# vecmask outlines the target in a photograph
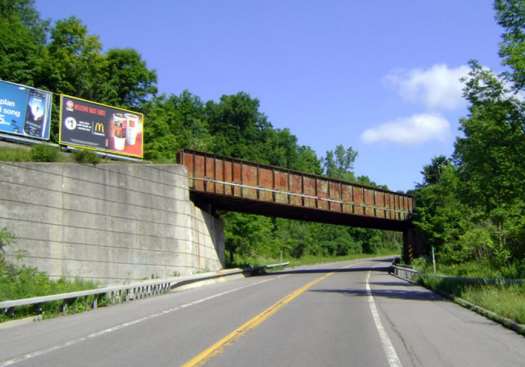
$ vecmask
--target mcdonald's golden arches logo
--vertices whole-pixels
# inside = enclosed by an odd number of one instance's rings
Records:
[[[96,122],[95,124],[94,131],[95,133],[99,133],[104,134],[104,123],[100,122]]]

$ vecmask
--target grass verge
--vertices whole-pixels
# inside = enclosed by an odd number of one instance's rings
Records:
[[[464,281],[458,279],[438,278],[423,274],[420,279],[422,284],[431,289],[454,297],[458,297],[495,313],[501,316],[515,321],[520,324],[525,324],[525,285],[493,285],[469,284]]]
[[[25,146],[19,148],[7,147],[0,147],[0,161],[17,162],[73,162],[72,157],[59,151],[57,147],[45,145],[40,145],[36,144],[29,148]]]
[[[31,150],[27,149],[0,147],[0,161],[23,162],[31,161]]]
[[[17,299],[55,294],[71,292],[95,288],[99,285],[94,282],[78,280],[67,280],[63,279],[55,280],[50,279],[45,273],[41,272],[34,268],[23,266],[16,266],[4,263],[0,263],[0,301]],[[17,308],[15,313],[11,315],[6,314],[1,309],[0,316],[0,322],[26,317],[35,313],[32,306]],[[87,297],[68,304],[68,313],[82,312],[90,308],[93,300]],[[62,301],[45,303],[42,308],[44,318],[52,317],[60,313]],[[99,300],[98,305],[104,305],[104,300]]]
[[[83,164],[95,164],[108,162],[111,160],[100,157],[93,152],[86,150],[75,151],[74,153],[70,154],[62,152],[58,147],[42,144],[36,144],[30,147],[25,146],[17,147],[0,147],[0,161],[9,162],[59,162],[64,163],[75,162]]]

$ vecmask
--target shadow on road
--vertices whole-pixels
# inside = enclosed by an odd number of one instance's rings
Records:
[[[441,297],[431,292],[424,290],[418,290],[384,289],[373,289],[372,294],[374,297],[396,299],[430,301],[435,301],[442,300]],[[364,289],[313,289],[308,292],[323,293],[333,293],[351,296],[359,296],[366,297],[370,294]]]
[[[280,271],[276,271],[270,272],[264,275],[271,275],[292,274],[300,274],[323,273],[329,273],[333,272],[336,273],[357,272],[378,271],[382,271],[387,272],[390,270],[390,266],[377,267],[372,267],[369,266],[365,267],[340,268],[327,268],[305,269],[295,269],[297,270],[292,269]]]

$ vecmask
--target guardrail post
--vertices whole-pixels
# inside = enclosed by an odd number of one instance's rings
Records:
[[[10,307],[4,310],[4,314],[9,317],[14,317],[15,313],[15,307]]]
[[[71,299],[64,299],[61,306],[60,307],[60,312],[65,315],[67,312],[70,304],[71,304],[77,299],[73,298],[69,298]]]
[[[37,316],[41,318],[41,317],[43,313],[43,308],[41,303],[36,303],[38,304],[34,304],[33,309],[34,307],[34,312]]]

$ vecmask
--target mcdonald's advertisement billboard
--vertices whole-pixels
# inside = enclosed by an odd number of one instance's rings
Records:
[[[60,108],[60,144],[80,148],[92,149],[102,152],[139,158],[143,158],[143,115],[139,113],[65,95],[61,95]]]
[[[49,92],[22,85],[0,80],[0,132],[3,132],[24,137],[45,140],[49,140],[50,131],[52,94]]]

